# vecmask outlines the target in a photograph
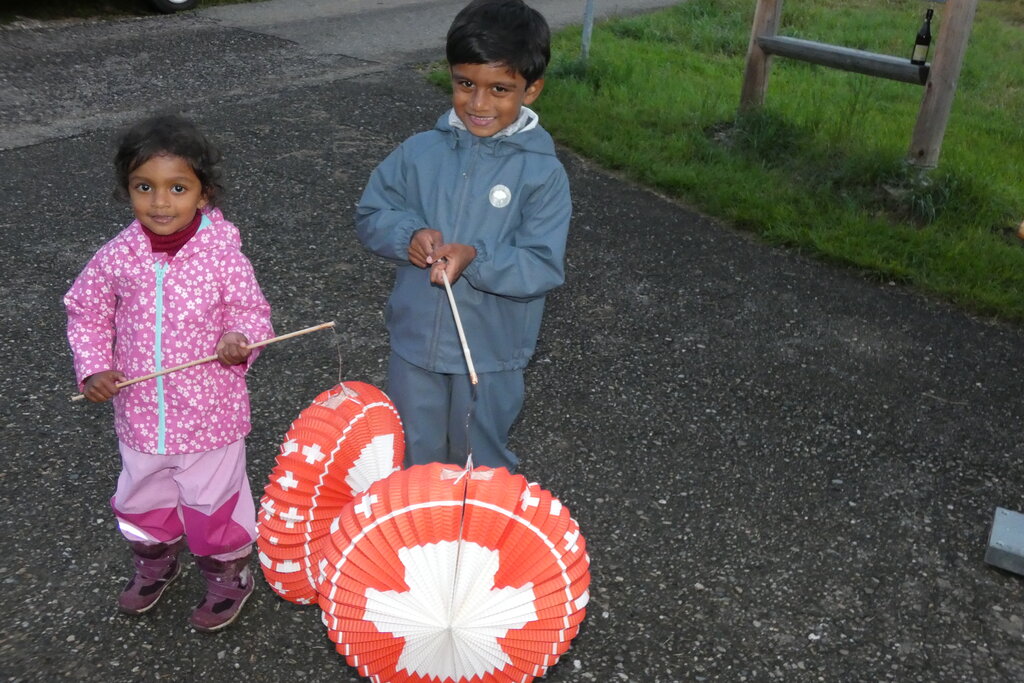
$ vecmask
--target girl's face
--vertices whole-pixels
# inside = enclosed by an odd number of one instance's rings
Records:
[[[195,216],[196,210],[206,204],[206,197],[200,181],[188,163],[180,156],[161,154],[152,157],[132,171],[128,177],[128,188],[130,200],[135,216],[146,228],[159,235],[170,235],[188,226]]]
[[[524,77],[502,64],[456,64],[451,67],[452,91],[452,100],[455,113],[470,132],[479,137],[490,137],[517,121],[522,106],[529,106],[540,95],[544,82],[542,78],[528,85]]]

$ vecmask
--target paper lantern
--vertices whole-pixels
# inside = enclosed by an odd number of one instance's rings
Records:
[[[389,398],[375,386],[358,382],[344,382],[319,395],[294,421],[286,435],[260,502],[257,543],[262,571],[270,587],[284,599],[301,604],[315,602],[317,597],[315,572],[320,544],[329,532],[332,523],[354,496],[400,468],[404,455],[404,435],[398,413]]]
[[[579,527],[566,508],[547,491],[503,469],[477,468],[468,470],[449,465],[433,464],[412,467],[373,484],[344,509],[320,545],[319,601],[330,638],[352,667],[376,683],[432,683],[463,682],[525,683],[545,673],[568,648],[584,617],[589,594],[589,561]]]

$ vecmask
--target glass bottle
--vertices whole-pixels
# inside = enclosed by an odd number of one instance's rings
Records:
[[[921,65],[925,64],[932,38],[931,33],[931,22],[933,15],[933,9],[928,7],[924,21],[916,36],[911,59],[911,63],[917,65]]]

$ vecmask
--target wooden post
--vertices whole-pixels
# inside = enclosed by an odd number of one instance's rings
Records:
[[[761,106],[764,101],[770,65],[770,55],[763,50],[758,41],[759,36],[775,36],[778,30],[782,9],[782,0],[757,0],[750,40],[748,49],[740,102],[740,111],[742,111]]]
[[[969,38],[978,0],[948,0],[944,11],[925,90],[908,153],[907,161],[912,165],[924,168],[933,168],[937,165],[943,139]]]

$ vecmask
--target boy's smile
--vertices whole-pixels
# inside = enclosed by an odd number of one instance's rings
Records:
[[[170,235],[188,226],[195,217],[196,210],[206,203],[201,183],[190,165],[180,156],[161,154],[152,157],[132,171],[128,177],[128,188],[131,204],[136,218],[150,231],[159,235]]]
[[[485,64],[456,64],[451,67],[452,91],[452,103],[456,114],[470,132],[478,137],[490,137],[517,121],[522,106],[527,106],[537,99],[543,87],[543,78],[528,85],[522,75],[510,69],[503,63]]]

